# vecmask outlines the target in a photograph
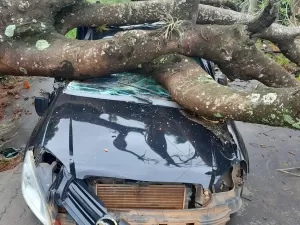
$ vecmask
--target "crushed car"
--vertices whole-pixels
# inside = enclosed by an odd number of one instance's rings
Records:
[[[35,99],[36,111],[41,117],[26,146],[21,183],[24,200],[43,225],[98,225],[102,224],[159,225],[198,225],[202,224],[213,225],[225,224],[230,220],[230,215],[238,211],[242,204],[241,195],[249,164],[248,154],[241,136],[234,121],[225,121],[216,123],[196,117],[174,102],[166,90],[151,78],[132,73],[120,73],[104,77],[82,81],[56,81],[54,91]],[[83,28],[78,34],[88,40],[95,31],[90,32],[90,28]],[[201,59],[201,67],[213,76],[209,62]]]

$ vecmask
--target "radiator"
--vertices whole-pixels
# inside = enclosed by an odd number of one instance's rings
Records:
[[[132,209],[184,209],[185,201],[185,185],[150,185],[144,186],[134,185],[112,184],[96,184],[96,194],[103,203],[106,208],[111,209],[119,209],[123,208]]]

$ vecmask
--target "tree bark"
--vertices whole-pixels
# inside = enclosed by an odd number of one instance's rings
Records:
[[[254,14],[257,7],[257,0],[249,0],[249,4],[248,13],[250,14]]]
[[[290,18],[293,24],[296,25],[299,23],[300,9],[300,0],[291,0],[290,2],[291,14],[291,18]]]
[[[178,0],[170,1],[164,0],[113,5],[109,6],[97,5],[93,6],[87,5],[80,0],[42,0],[25,3],[21,0],[0,2],[1,6],[0,35],[0,73],[5,74],[17,75],[60,77],[72,79],[86,79],[139,68],[145,68],[152,72],[154,77],[166,87],[177,102],[197,114],[214,119],[225,119],[229,118],[244,121],[291,127],[299,129],[299,89],[300,83],[290,74],[256,48],[254,36],[268,39],[277,43],[284,53],[295,60],[299,60],[298,54],[299,50],[294,39],[299,33],[299,28],[288,28],[275,24],[271,25],[274,19],[274,6],[272,1],[259,17],[246,16],[236,12],[206,5],[198,5],[197,0],[183,1]],[[96,26],[106,24],[122,25],[157,21],[162,20],[161,14],[166,25],[160,29],[153,31],[136,30],[119,33],[111,39],[92,41],[82,41],[66,39],[62,34],[74,26]],[[217,84],[207,77],[196,63],[191,59],[173,54],[176,53],[191,57],[201,57],[215,62],[232,81],[237,78],[245,80],[256,79],[268,86],[277,88],[267,88],[250,93],[239,92]],[[197,23],[204,23],[205,25],[195,24],[195,15],[197,15]],[[223,25],[210,25],[213,23]]]
[[[246,80],[252,79],[256,79],[268,86],[279,87],[297,86],[299,83],[295,78],[281,67],[266,56],[252,44],[248,36],[247,27],[238,25],[228,26],[218,26],[196,25],[187,22],[179,25],[176,29],[180,31],[180,35],[174,35],[167,41],[164,34],[165,29],[150,31],[135,30],[121,33],[112,39],[95,41],[84,41],[70,40],[57,35],[47,36],[47,40],[37,40],[32,43],[13,42],[9,43],[9,46],[4,44],[0,46],[0,68],[2,73],[15,75],[46,76],[52,77],[56,76],[74,79],[85,79],[89,77],[95,77],[137,68],[142,63],[151,61],[161,55],[171,53],[180,53],[189,56],[201,57],[213,61],[219,65],[220,67],[231,80],[238,78]],[[238,38],[239,42],[234,41]]]
[[[148,23],[156,22],[160,20],[165,16],[173,12],[173,5],[172,1],[166,0],[156,0],[152,1],[141,1],[119,4],[109,4],[105,5],[101,4],[87,4],[83,6],[78,6],[71,8],[69,12],[61,11],[56,18],[56,28],[59,33],[64,34],[69,30],[76,27],[81,26],[88,26],[105,25],[103,24],[112,25],[130,25]]]
[[[234,2],[230,0],[198,0],[199,4],[209,5],[217,7],[228,8],[235,11],[238,11],[238,8]]]
[[[108,24],[115,25],[122,25],[135,24],[148,22],[155,22],[160,20],[168,14],[172,14],[173,12],[171,1],[165,0],[160,1],[156,0],[151,1],[145,1],[122,4],[106,5],[92,5],[84,7],[75,7],[71,12],[66,14],[63,10],[63,15],[58,16],[57,19],[56,26],[59,32],[63,34],[72,28],[83,25],[88,26]],[[300,27],[288,27],[277,24],[273,24],[263,32],[256,31],[256,36],[270,41],[279,46],[285,56],[295,63],[300,66],[300,52],[293,47],[296,45],[295,38],[300,35]],[[241,24],[248,24],[250,23],[258,25],[254,23],[255,17],[241,13],[226,9],[219,8],[208,5],[200,4],[197,22],[199,24],[218,24],[222,25]],[[203,0],[202,3],[206,3],[206,0]],[[92,15],[88,17],[84,15]],[[274,11],[272,15],[275,16]],[[123,15],[120,18],[119,15]]]
[[[300,66],[300,54],[299,47],[295,38],[300,36],[300,27],[288,27],[281,25],[277,24],[273,24],[263,32],[256,35],[257,37],[268,40],[272,42],[277,45],[285,56],[293,62]],[[238,23],[247,24],[251,21],[253,21],[254,17],[250,15],[248,15],[230,10],[218,8],[212,6],[204,5],[200,5],[199,11],[202,11],[198,15],[197,23],[206,24],[212,24],[229,25]]]
[[[261,88],[250,93],[235,90],[217,83],[204,71],[199,66],[194,60],[180,55],[168,55],[159,57],[147,66],[147,71],[151,76],[168,89],[174,100],[189,110],[200,116],[204,116],[213,120],[228,119],[228,118],[252,123],[256,123],[300,129],[300,87],[296,88],[277,89],[273,88]]]

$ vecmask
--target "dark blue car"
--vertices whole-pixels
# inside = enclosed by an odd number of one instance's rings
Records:
[[[58,81],[54,92],[36,99],[36,111],[41,117],[26,147],[22,178],[22,191],[25,200],[33,212],[44,225],[55,224],[59,225],[70,224],[89,225],[112,224],[175,225],[225,224],[241,206],[241,194],[245,176],[248,171],[248,156],[242,138],[233,121],[215,124],[200,120],[192,115],[173,101],[166,90],[151,78],[132,73],[122,73],[84,81]],[[98,32],[93,28],[78,28],[78,39],[96,39],[103,38],[103,34]],[[211,63],[201,59],[195,59],[207,72],[213,76],[213,68]],[[133,29],[149,29],[148,24]],[[127,28],[111,28],[115,33]],[[109,38],[113,33],[104,37]]]

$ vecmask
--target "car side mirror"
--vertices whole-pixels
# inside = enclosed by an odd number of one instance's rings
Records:
[[[35,109],[36,113],[37,113],[39,117],[40,115],[40,117],[44,115],[44,114],[48,108],[50,104],[50,93],[46,92],[42,94],[42,96],[37,97],[36,96],[34,101]]]

